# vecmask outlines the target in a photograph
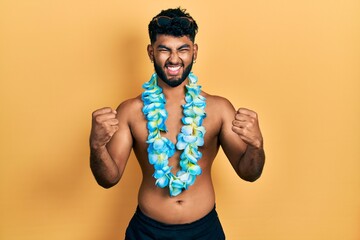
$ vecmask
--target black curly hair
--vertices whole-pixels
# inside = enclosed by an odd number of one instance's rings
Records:
[[[188,36],[193,43],[195,40],[195,36],[197,33],[198,27],[194,19],[190,15],[190,14],[185,12],[187,10],[179,8],[163,10],[151,20],[148,26],[148,30],[151,43],[154,43],[156,40],[157,34],[161,34],[173,36],[177,37]],[[157,19],[162,16],[170,18],[171,19],[170,23],[163,26],[159,26]],[[186,18],[190,20],[190,24],[188,26],[184,26],[180,21],[182,18]]]

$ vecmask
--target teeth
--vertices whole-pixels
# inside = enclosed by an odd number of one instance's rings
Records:
[[[168,69],[172,71],[176,71],[180,69],[180,66],[175,66],[173,67],[168,67]]]

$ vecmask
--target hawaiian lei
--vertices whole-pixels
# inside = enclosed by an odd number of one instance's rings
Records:
[[[177,137],[176,150],[174,144],[167,138],[161,136],[161,131],[166,132],[167,130],[165,123],[168,117],[165,107],[166,100],[161,88],[157,84],[157,75],[155,72],[147,83],[142,86],[145,90],[142,94],[142,98],[144,105],[142,110],[147,120],[148,135],[147,142],[149,145],[147,150],[149,163],[153,165],[155,170],[153,176],[156,180],[155,185],[161,188],[169,186],[170,196],[177,196],[184,190],[188,189],[188,187],[194,184],[197,175],[200,175],[202,171],[200,166],[197,163],[202,156],[201,152],[197,148],[204,145],[204,135],[206,131],[202,123],[206,115],[205,111],[206,101],[205,97],[200,95],[201,90],[201,86],[197,84],[198,78],[192,73],[188,74],[189,82],[186,86],[185,103],[182,107],[184,116],[182,118],[183,125],[180,132]],[[169,160],[174,154],[177,149],[183,151],[180,156],[180,165],[181,169],[174,175],[171,171],[172,167],[168,167]]]

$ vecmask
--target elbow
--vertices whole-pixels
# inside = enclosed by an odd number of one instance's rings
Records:
[[[97,183],[97,184],[106,189],[108,189],[114,186],[119,182],[121,178],[121,175],[116,167],[116,169],[105,169],[98,165],[93,163],[94,162],[90,162],[90,168],[93,175]]]
[[[108,189],[114,186],[120,181],[121,177],[121,175],[117,172],[108,172],[96,171],[96,169],[92,167],[91,169],[94,177],[98,185],[106,189]]]
[[[249,169],[246,171],[239,171],[239,174],[238,174],[240,178],[248,182],[254,182],[260,178],[262,174],[263,169],[263,165],[253,169]]]
[[[104,188],[107,189],[108,189],[114,186],[119,182],[120,178],[119,179],[115,179],[112,181],[108,179],[96,179],[96,180],[98,184],[99,185]]]
[[[245,175],[247,176],[242,175],[244,176],[240,176],[240,178],[248,182],[254,182],[260,178],[261,174],[260,172],[259,174]]]
[[[262,174],[264,166],[265,161],[265,157],[263,153],[260,157],[255,160],[253,160],[248,164],[240,165],[238,170],[238,174],[240,178],[246,181],[250,182],[254,182],[260,178]]]
[[[100,183],[98,182],[99,185],[105,189],[108,189],[114,186],[116,184],[108,184]]]

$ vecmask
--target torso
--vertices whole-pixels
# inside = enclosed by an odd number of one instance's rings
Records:
[[[131,100],[132,111],[129,114],[129,125],[131,133],[133,137],[133,149],[141,167],[143,177],[138,196],[138,203],[140,208],[144,214],[158,221],[170,224],[176,224],[189,223],[199,219],[211,211],[215,203],[215,195],[211,175],[211,167],[219,148],[219,140],[218,138],[222,123],[221,116],[221,107],[218,106],[218,98],[202,92],[202,95],[207,98],[206,115],[203,125],[206,129],[206,133],[204,138],[205,144],[199,148],[203,155],[198,163],[202,169],[202,174],[197,177],[195,183],[176,197],[170,197],[168,187],[161,189],[155,185],[155,180],[152,175],[155,172],[153,166],[148,162],[147,151],[148,144],[146,142],[148,131],[146,127],[146,120],[142,112],[143,104],[140,97]],[[167,101],[166,108],[169,114],[166,124],[168,129],[168,133],[162,133],[162,136],[169,138],[175,145],[176,141],[176,137],[182,126],[181,119],[183,115],[181,105],[183,103]],[[172,172],[175,173],[179,170],[179,157],[181,152],[177,151],[173,157],[169,159],[169,165],[173,167]]]

